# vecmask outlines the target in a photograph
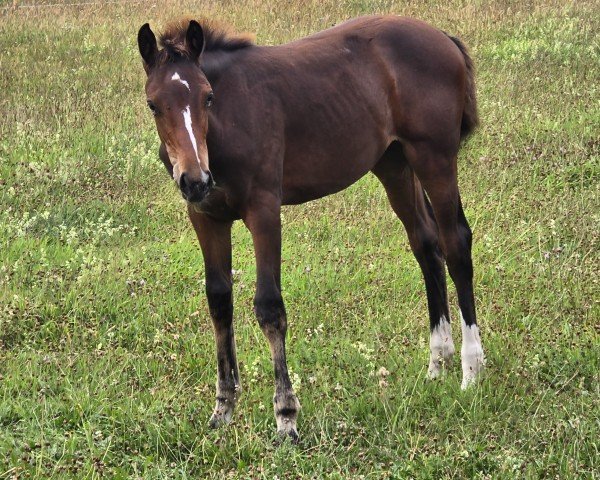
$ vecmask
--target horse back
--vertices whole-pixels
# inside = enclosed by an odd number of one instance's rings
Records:
[[[254,184],[280,190],[283,203],[299,203],[342,190],[371,170],[394,140],[432,135],[442,135],[460,126],[466,77],[464,60],[459,49],[444,33],[418,20],[394,16],[374,16],[355,19],[308,37],[281,46],[249,48],[232,66],[227,91],[220,92],[215,88],[216,98],[224,97],[231,107],[222,111],[221,122],[227,131],[221,133],[223,150],[237,149],[230,156],[246,156],[236,171],[246,169],[254,178]]]

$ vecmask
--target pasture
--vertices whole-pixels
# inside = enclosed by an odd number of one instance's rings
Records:
[[[118,2],[32,7],[29,1],[0,0],[0,478],[370,478],[598,478],[600,474],[600,303],[598,269],[600,262],[600,88],[600,9],[595,1],[402,2],[389,0]],[[230,426],[210,430],[216,369],[212,328],[204,295],[202,257],[180,195],[158,159],[158,137],[142,91],[145,78],[136,44],[137,29],[147,21],[156,29],[181,13],[219,18],[240,31],[254,32],[258,44],[286,43],[354,16],[378,12],[416,16],[465,41],[475,62],[481,126],[463,147],[459,161],[459,180],[466,213],[474,233],[475,296],[488,370],[479,386],[461,392],[459,355],[443,379],[427,381],[429,330],[424,284],[402,226],[389,207],[383,188],[372,175],[335,196],[283,210],[282,288],[288,314],[288,365],[301,404],[299,445],[277,444],[272,409],[273,380],[268,345],[251,311],[256,273],[250,235],[241,223],[234,224],[234,294],[237,346],[243,392]],[[457,352],[460,341],[454,288],[449,287]]]

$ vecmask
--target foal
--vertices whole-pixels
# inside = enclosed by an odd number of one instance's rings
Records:
[[[463,337],[462,350],[463,389],[474,382],[483,367],[483,355],[476,318],[472,282],[471,231],[463,212],[457,182],[457,155],[460,143],[478,124],[472,65],[463,43],[420,21],[393,16],[361,17],[292,43],[273,47],[257,46],[246,36],[235,35],[206,21],[182,20],[168,26],[158,41],[147,23],[139,29],[138,42],[147,77],[145,92],[162,143],[158,154],[187,201],[189,217],[199,239],[205,263],[206,293],[216,339],[218,370],[216,404],[210,423],[213,427],[230,421],[240,388],[233,327],[231,233],[232,221],[242,219],[252,235],[257,267],[255,310],[260,326],[269,342],[275,373],[274,407],[278,433],[297,439],[296,421],[300,405],[292,388],[286,364],[285,340],[287,323],[281,292],[281,205],[303,203],[344,189],[371,171],[382,181],[392,207],[406,228],[410,244],[424,275],[431,328],[429,376],[435,378],[454,352],[446,287],[444,259],[457,288]]]

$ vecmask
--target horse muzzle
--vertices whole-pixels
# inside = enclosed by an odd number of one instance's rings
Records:
[[[181,176],[179,180],[179,185],[183,198],[187,201],[193,203],[199,203],[207,196],[214,185],[214,180],[209,170],[208,172],[206,181],[193,179],[188,175],[184,173]]]

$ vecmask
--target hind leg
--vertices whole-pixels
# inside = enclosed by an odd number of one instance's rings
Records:
[[[438,243],[438,230],[432,211],[419,181],[406,161],[399,145],[393,144],[373,170],[373,172],[383,184],[393,210],[402,222],[407,232],[411,248],[421,268],[426,286],[430,325],[430,358],[428,374],[432,379],[439,376],[444,365],[448,364],[455,350],[451,332],[447,295],[444,262]]]
[[[474,383],[483,369],[484,356],[477,324],[473,288],[473,268],[471,256],[472,234],[462,208],[457,181],[456,149],[441,148],[430,143],[404,143],[404,152],[409,163],[414,170],[428,195],[436,218],[440,236],[440,246],[446,260],[449,272],[456,286],[460,311],[463,341],[461,351],[461,359],[463,375],[462,385],[463,389]]]

